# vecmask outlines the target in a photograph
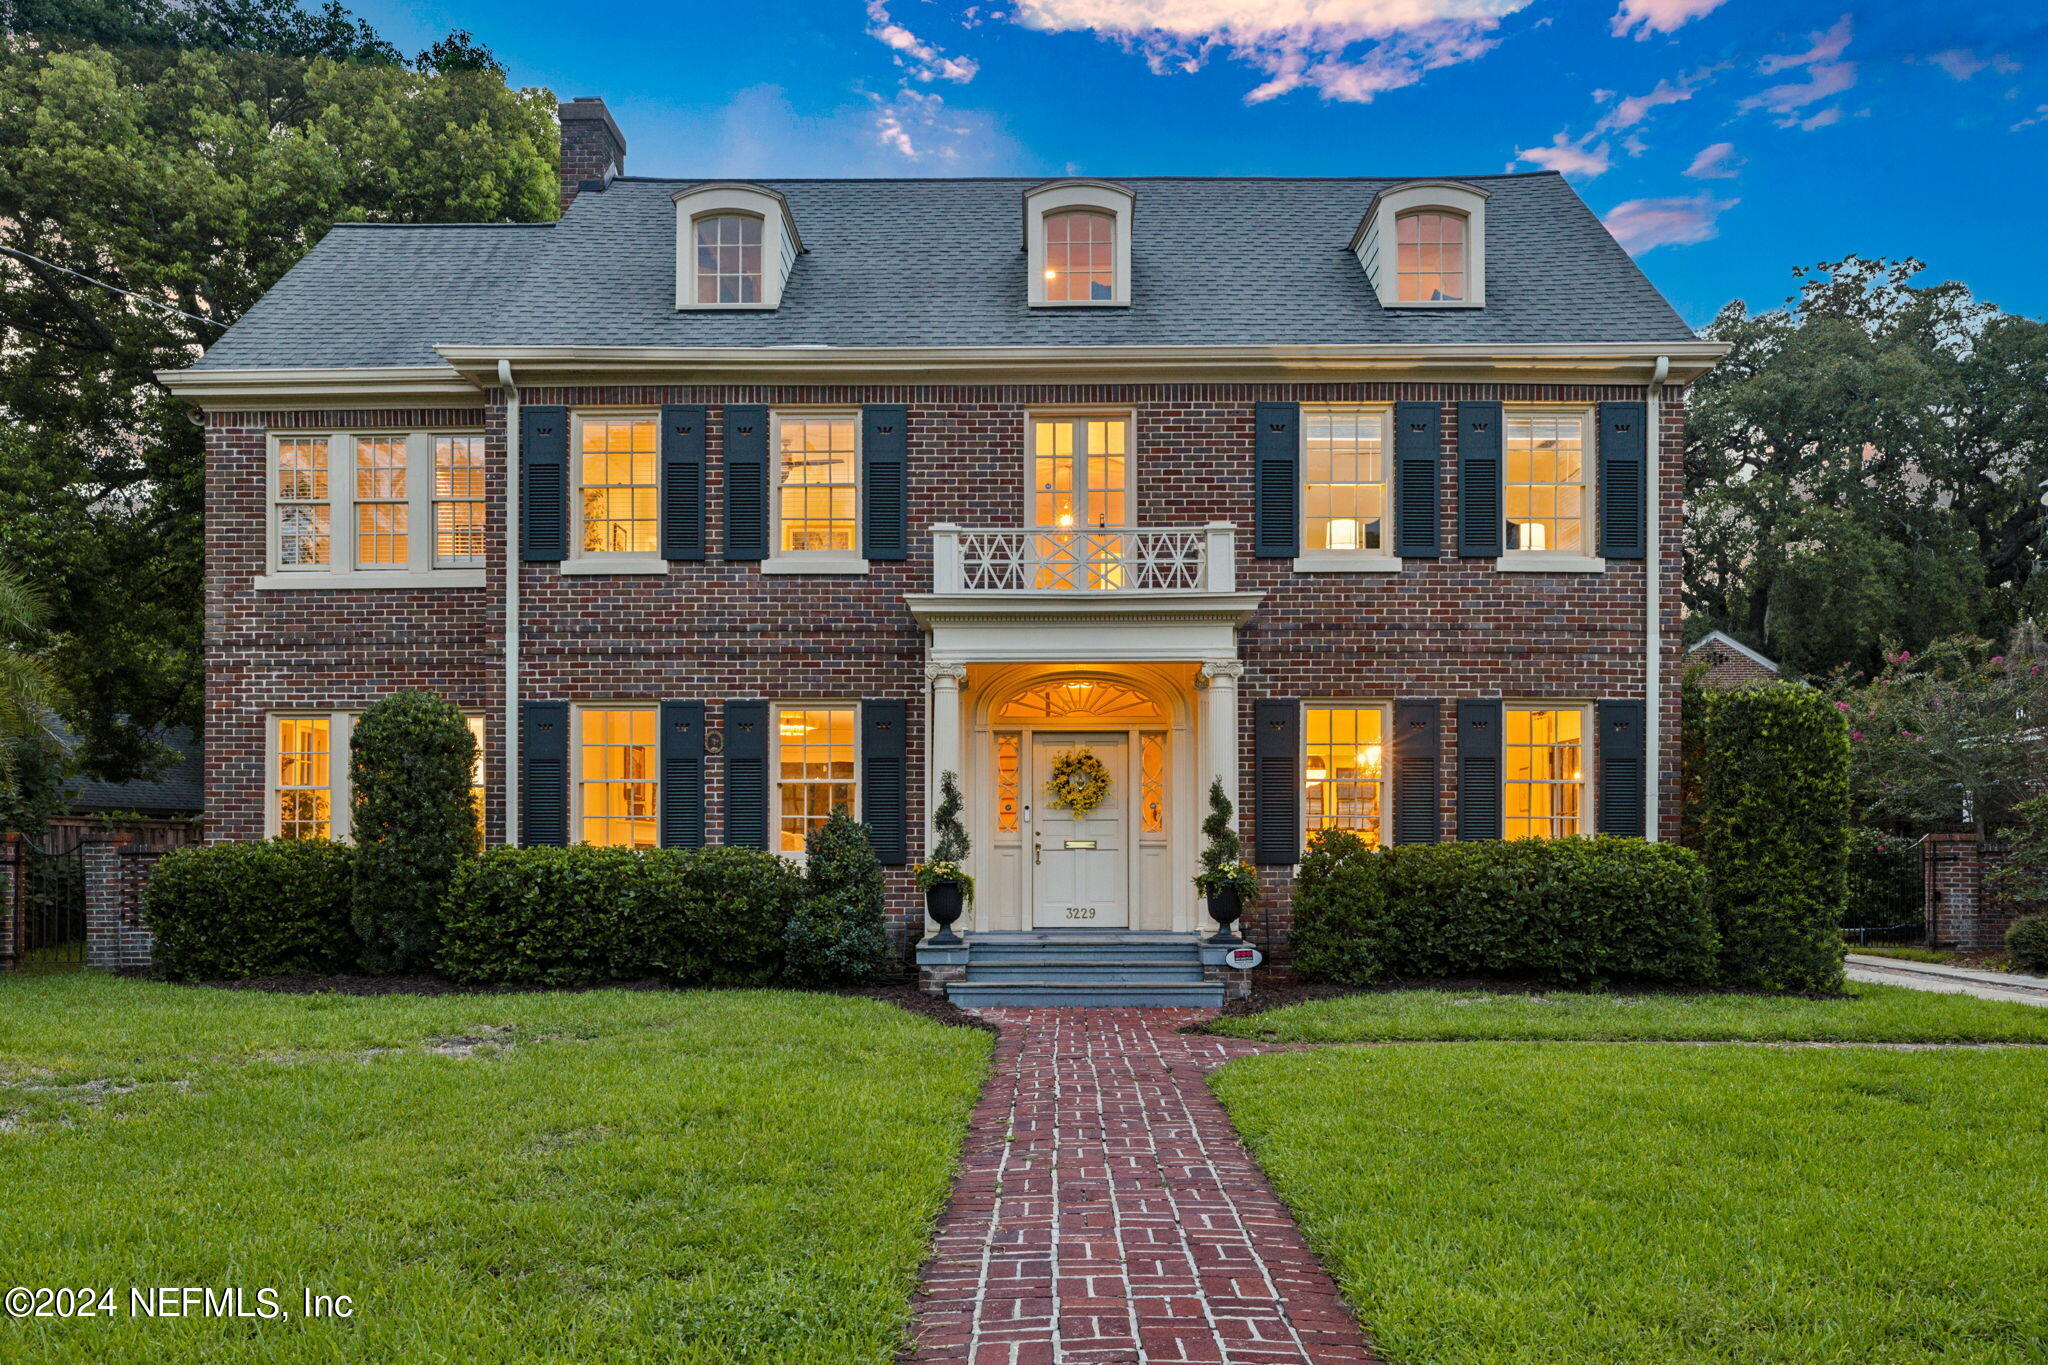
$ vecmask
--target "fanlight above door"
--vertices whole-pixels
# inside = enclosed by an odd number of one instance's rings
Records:
[[[1032,685],[998,706],[994,718],[1003,721],[1140,721],[1164,719],[1160,706],[1145,694],[1122,684],[1107,680],[1077,679]]]

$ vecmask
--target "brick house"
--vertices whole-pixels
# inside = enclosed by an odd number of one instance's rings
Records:
[[[625,142],[600,100],[562,105],[564,215],[549,225],[337,226],[197,364],[164,379],[203,412],[207,435],[206,800],[211,838],[346,833],[350,717],[393,688],[435,688],[475,717],[489,841],[750,845],[799,852],[806,829],[845,802],[868,824],[888,870],[891,927],[908,942],[925,926],[912,876],[940,772],[961,776],[980,892],[968,929],[1119,928],[1188,934],[1206,924],[1191,883],[1210,783],[1231,794],[1269,890],[1250,928],[1284,949],[1289,877],[1308,832],[1337,824],[1383,841],[1577,834],[1676,835],[1682,395],[1724,348],[1697,339],[1561,178],[707,181],[623,176]],[[1084,749],[1107,771],[1110,799],[1080,819],[1044,799],[1052,762]]]

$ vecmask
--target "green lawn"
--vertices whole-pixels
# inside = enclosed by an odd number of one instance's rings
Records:
[[[1234,1061],[1213,1077],[1214,1088],[1393,1365],[1672,1365],[1686,1361],[1732,1365],[2019,1365],[2048,1357],[2048,1051],[1932,1052],[1474,1043],[1270,1054]]]
[[[1469,1039],[1839,1041],[1878,1042],[1959,1041],[2048,1043],[2048,1008],[1852,982],[1853,998],[1832,1000],[1736,995],[1585,994],[1581,993],[1500,994],[1418,990],[1353,995],[1218,1021],[1214,1031],[1243,1037],[1296,1042],[1356,1042]]]
[[[0,1238],[7,1285],[114,1286],[123,1312],[111,1321],[0,1321],[0,1359],[199,1361],[496,1361],[586,1358],[719,1362],[889,1362],[903,1338],[909,1297],[991,1049],[987,1034],[943,1027],[874,1001],[778,992],[622,992],[371,999],[282,996],[169,987],[79,973],[0,980]],[[127,1314],[129,1286],[245,1286],[279,1288],[291,1321],[135,1320]],[[303,1289],[354,1297],[352,1320],[302,1320]]]

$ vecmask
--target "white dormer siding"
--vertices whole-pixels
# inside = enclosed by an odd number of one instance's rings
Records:
[[[1131,265],[1135,194],[1123,186],[1099,180],[1070,179],[1045,183],[1026,191],[1023,198],[1024,238],[1027,256],[1029,305],[1034,308],[1127,307],[1131,301]]]
[[[791,269],[804,247],[785,198],[774,190],[738,182],[710,182],[679,190],[673,195],[677,216],[676,261],[677,309],[698,311],[771,310],[778,308]],[[733,219],[712,250],[720,255],[713,262],[700,262],[698,225]],[[700,289],[700,265],[711,266],[709,287]],[[734,259],[739,259],[739,288],[734,286]]]
[[[1406,182],[1383,189],[1374,198],[1349,245],[1372,282],[1382,307],[1407,309],[1478,308],[1485,305],[1486,204],[1490,191],[1465,182],[1431,180]],[[1431,289],[1427,293],[1453,292],[1457,297],[1402,297],[1400,248],[1401,222],[1412,215],[1421,236],[1436,237],[1449,228],[1459,229],[1458,280],[1450,291]],[[1431,241],[1438,262],[1449,259],[1444,248]]]

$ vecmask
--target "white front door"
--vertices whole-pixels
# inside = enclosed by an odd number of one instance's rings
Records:
[[[1032,877],[1033,928],[1125,928],[1130,922],[1130,882],[1128,856],[1129,744],[1125,734],[1032,734],[1032,777],[1036,791]],[[1043,791],[1059,753],[1076,747],[1093,751],[1110,775],[1109,798],[1082,818],[1047,804]]]

